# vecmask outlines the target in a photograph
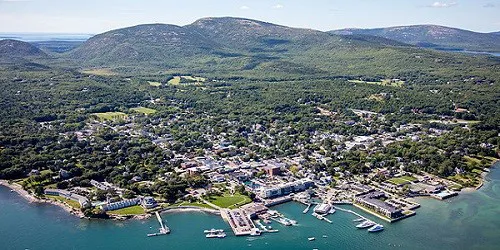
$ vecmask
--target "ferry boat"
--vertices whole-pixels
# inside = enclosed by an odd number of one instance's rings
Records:
[[[357,225],[356,224],[356,228],[362,229],[371,227],[375,225],[376,223],[372,221],[366,220],[368,221],[365,221]]]
[[[222,238],[226,237],[226,234],[223,232],[220,232],[216,233],[208,233],[206,236],[206,238]]]
[[[213,228],[209,230],[204,230],[205,235],[206,234],[211,233],[221,233],[225,231],[222,229],[215,229]]]
[[[379,224],[377,224],[373,226],[368,229],[368,232],[378,232],[384,230],[384,229],[383,225]]]

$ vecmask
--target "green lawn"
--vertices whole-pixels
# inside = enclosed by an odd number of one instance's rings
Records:
[[[110,120],[123,119],[127,117],[127,116],[125,113],[121,112],[108,112],[104,113],[96,113],[92,114],[94,115],[98,118],[102,120]]]
[[[160,87],[162,84],[159,82],[148,81],[149,85],[152,86],[156,87]]]
[[[348,80],[348,82],[353,83],[361,83],[378,85],[385,86],[397,87],[401,87],[403,86],[405,82],[403,81],[394,81],[387,79],[382,80],[377,82],[368,81],[354,80]]]
[[[157,112],[156,110],[148,108],[142,107],[138,107],[136,108],[132,108],[129,110],[140,113],[147,115],[153,114]]]
[[[216,196],[210,197],[210,202],[222,208],[236,208],[251,202],[251,199],[247,196],[246,196],[239,194],[231,195],[227,193],[226,193],[222,196]]]
[[[144,214],[145,211],[144,210],[141,206],[137,205],[129,207],[128,207],[116,210],[106,212],[109,214],[120,215],[137,215]]]
[[[112,76],[117,75],[117,73],[112,71],[112,70],[104,68],[99,68],[101,69],[94,69],[82,70],[81,73],[94,75],[105,76]]]
[[[79,203],[79,202],[72,200],[66,198],[61,196],[47,195],[45,195],[47,198],[62,202],[66,203],[72,207],[76,209],[80,209],[81,207]]]
[[[176,85],[180,84],[180,82],[181,78],[179,76],[175,76],[175,77],[167,82],[170,84]]]
[[[409,184],[411,182],[416,180],[416,178],[408,176],[401,176],[403,177],[393,178],[392,178],[387,181],[390,182],[396,185],[400,185]]]

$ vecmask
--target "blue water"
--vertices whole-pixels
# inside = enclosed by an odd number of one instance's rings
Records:
[[[11,39],[18,40],[26,42],[30,42],[51,41],[85,41],[89,39],[92,35],[88,34],[77,34],[55,33],[0,33],[0,40],[7,39]]]
[[[500,249],[500,164],[495,168],[488,176],[484,187],[475,192],[463,194],[449,200],[441,201],[430,199],[418,199],[422,206],[414,217],[392,224],[386,223],[364,214],[387,227],[383,232],[372,234],[355,228],[354,215],[339,211],[329,217],[333,224],[318,220],[310,215],[301,214],[305,206],[295,203],[288,203],[274,208],[287,216],[298,221],[299,225],[295,227],[285,227],[274,223],[270,225],[281,232],[258,237],[236,237],[229,233],[225,239],[205,239],[203,229],[222,228],[230,233],[230,228],[220,217],[199,212],[191,213],[167,213],[162,215],[172,231],[170,235],[148,238],[145,234],[156,231],[158,224],[156,220],[118,222],[114,221],[95,221],[81,220],[68,214],[59,207],[43,204],[30,204],[4,187],[0,187],[0,249],[190,249],[373,249]],[[316,237],[316,241],[308,242],[307,237]],[[358,212],[362,212],[350,206],[344,206]],[[321,238],[325,234],[329,238]]]

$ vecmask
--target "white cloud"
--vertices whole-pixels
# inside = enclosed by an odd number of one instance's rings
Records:
[[[277,4],[272,7],[274,9],[281,9],[285,7],[281,4]]]
[[[434,3],[428,6],[428,7],[437,8],[446,8],[455,6],[458,4],[455,2],[451,2],[447,3],[443,2],[434,2]]]
[[[241,5],[240,10],[248,10],[251,8],[247,6],[242,6]]]
[[[486,3],[486,4],[482,6],[485,8],[495,8],[496,7],[495,4],[491,3]]]

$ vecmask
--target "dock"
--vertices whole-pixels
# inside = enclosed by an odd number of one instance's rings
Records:
[[[149,237],[156,236],[165,235],[169,233],[170,233],[170,229],[164,224],[162,219],[159,213],[156,210],[155,214],[158,221],[160,225],[159,232],[157,233],[152,233],[146,235]]]
[[[338,210],[346,212],[353,214],[357,216],[361,219],[367,220],[368,219],[363,216],[351,210],[345,209],[339,207],[333,206],[336,210]]]
[[[231,210],[227,209],[221,209],[221,215],[224,220],[228,222],[236,236],[255,235],[259,234],[260,230],[256,227],[251,219],[246,214],[243,210],[239,209],[235,209]]]
[[[308,213],[308,211],[309,211],[312,204],[310,202],[305,209],[303,211],[304,214]]]

